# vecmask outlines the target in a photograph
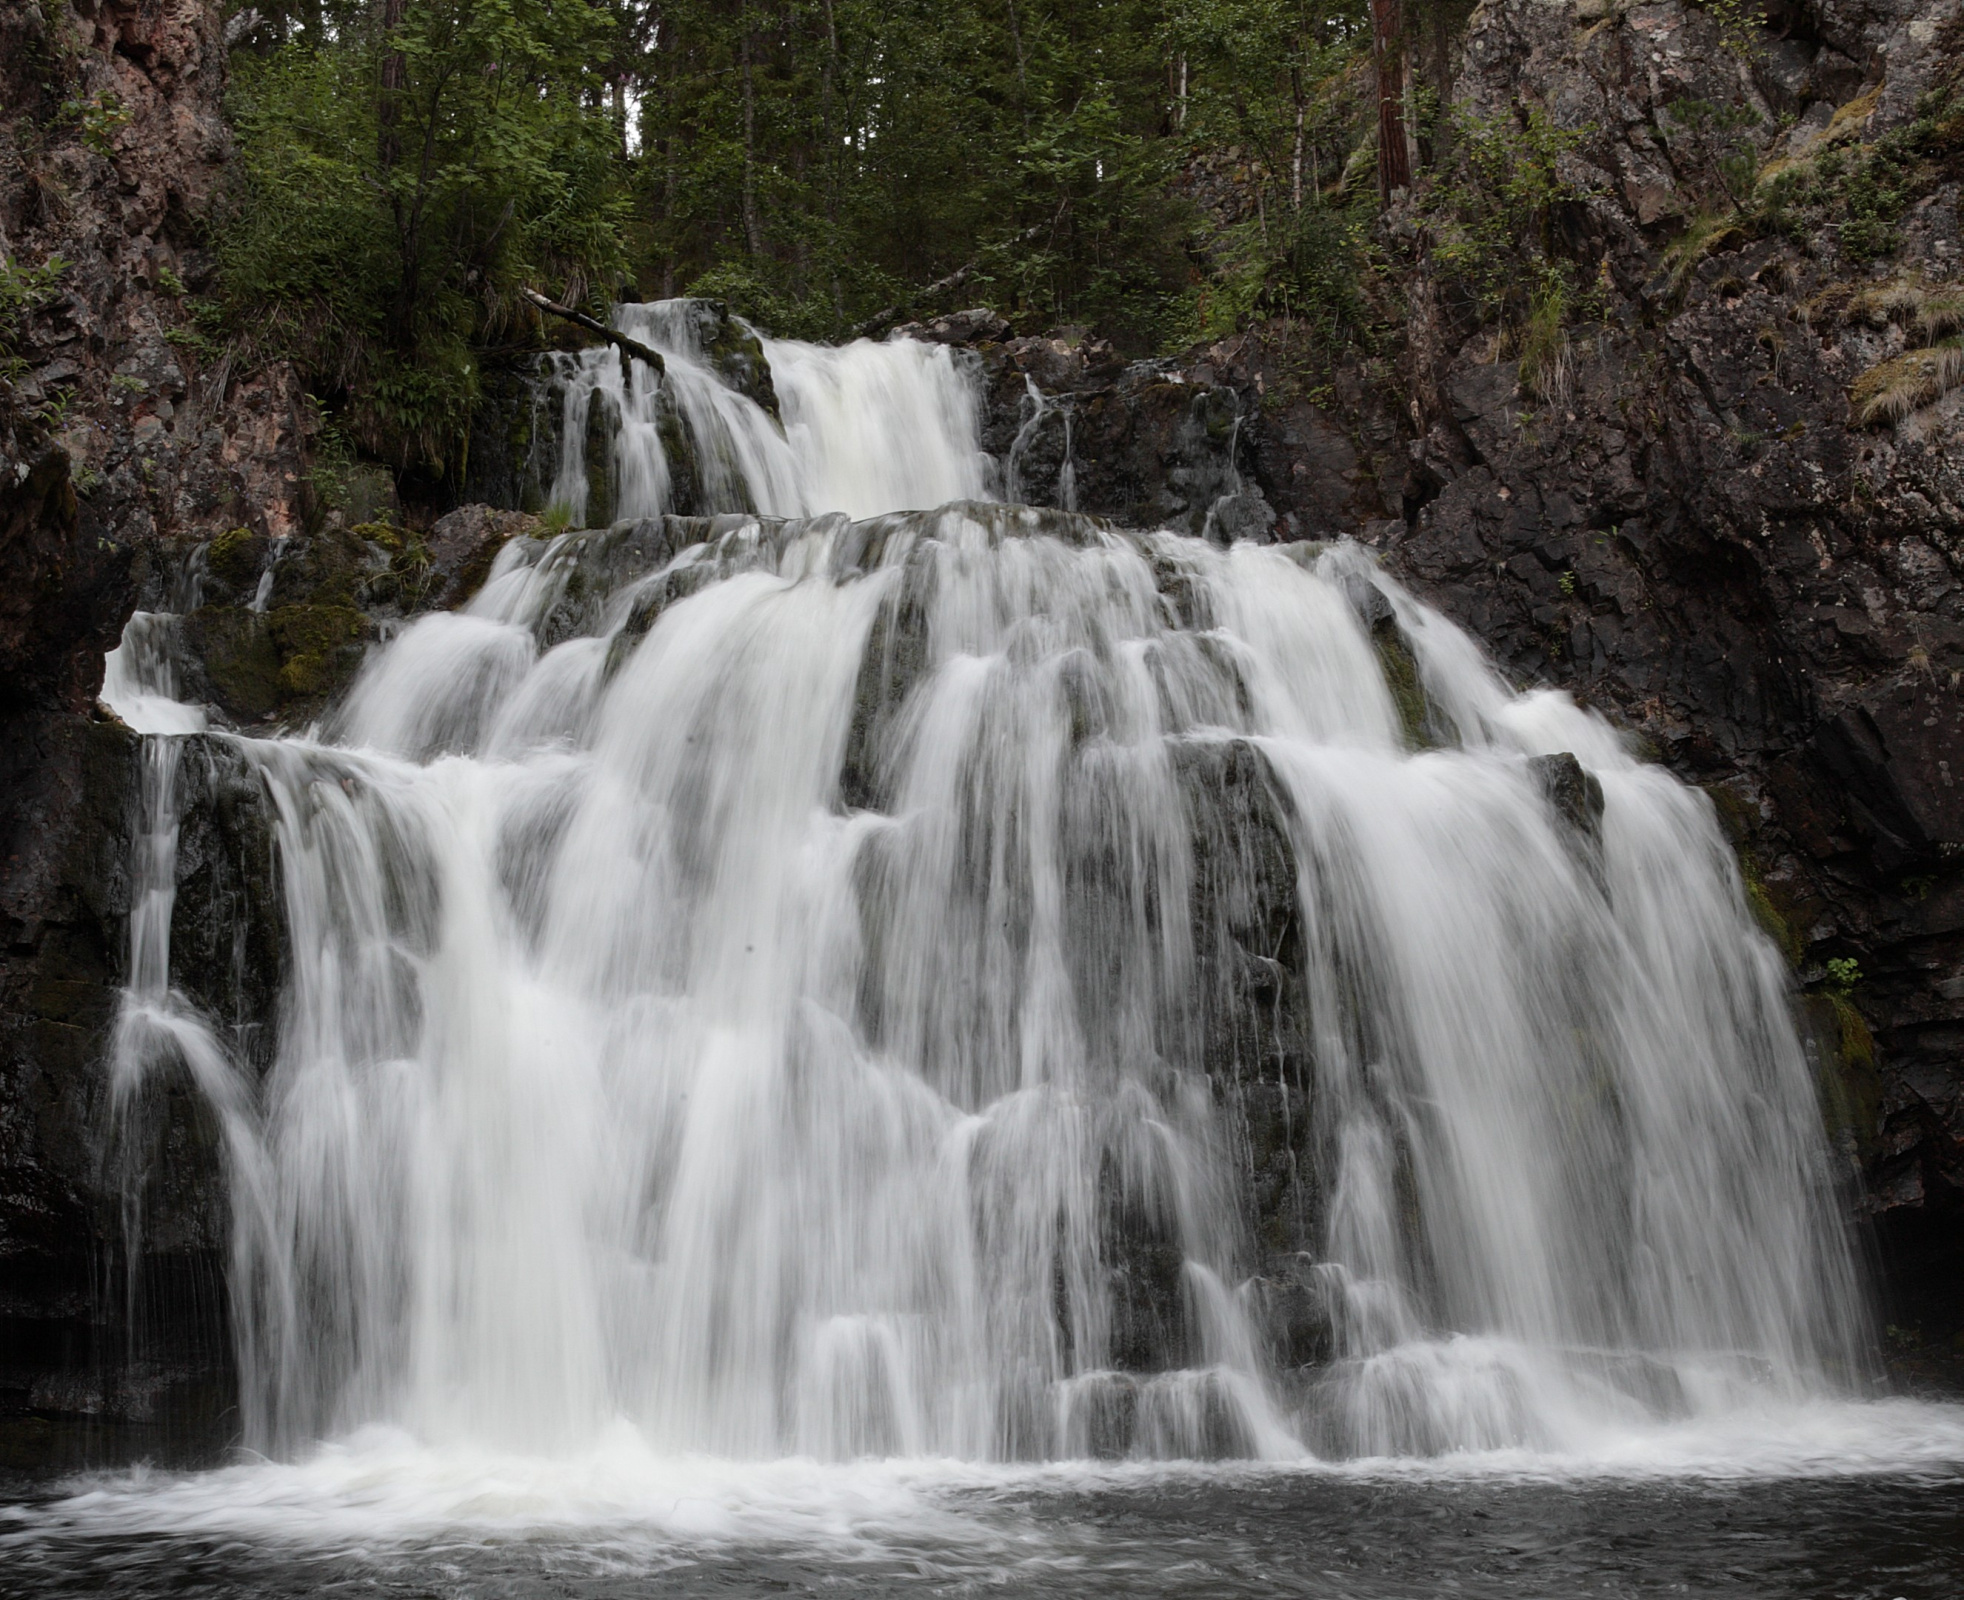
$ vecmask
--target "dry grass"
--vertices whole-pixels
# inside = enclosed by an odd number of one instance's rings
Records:
[[[1859,139],[1862,128],[1879,103],[1881,89],[1879,85],[1841,106],[1834,113],[1820,143],[1821,148],[1847,140]]]
[[[1953,284],[1931,284],[1910,280],[1900,280],[1860,291],[1847,299],[1839,318],[1846,323],[1865,322],[1878,328],[1892,324],[1914,331],[1924,343],[1932,343],[1964,329],[1964,286]]]
[[[1528,315],[1518,334],[1519,372],[1521,386],[1539,398],[1559,406],[1567,403],[1573,368],[1570,340],[1566,328],[1568,301],[1565,283],[1555,278],[1531,297]]]
[[[1864,374],[1850,387],[1849,396],[1858,427],[1898,421],[1932,403],[1964,382],[1964,341],[1952,340],[1944,344],[1911,351],[1881,363]]]
[[[1904,279],[1878,285],[1843,282],[1831,284],[1814,295],[1800,312],[1807,323],[1821,330],[1860,325],[1880,329],[1895,325],[1906,330],[1911,355],[1920,353],[1916,347],[1930,347],[1964,331],[1964,285]]]
[[[1664,252],[1671,294],[1675,298],[1682,294],[1695,267],[1708,256],[1723,248],[1743,244],[1748,236],[1735,213],[1700,213],[1691,219],[1683,232]]]

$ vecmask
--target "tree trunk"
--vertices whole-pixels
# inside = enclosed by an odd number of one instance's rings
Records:
[[[393,169],[400,159],[399,123],[401,95],[406,83],[406,61],[401,49],[389,49],[381,64],[378,112],[378,161],[385,175]],[[389,39],[401,24],[407,0],[384,0],[381,22],[385,40]]]
[[[1400,0],[1371,0],[1372,40],[1378,99],[1378,185],[1381,204],[1388,204],[1394,192],[1410,189],[1411,175],[1404,106],[1405,90],[1405,41]]]
[[[753,259],[764,255],[764,238],[757,203],[755,173],[755,98],[753,60],[753,40],[748,3],[743,8],[740,50],[743,144],[743,166],[741,208],[747,248]]]
[[[1027,131],[1030,124],[1029,99],[1025,52],[1016,0],[1007,0],[1007,12],[1016,64],[1019,99],[1023,123]]]
[[[826,34],[826,54],[822,77],[824,164],[822,179],[826,187],[827,258],[831,265],[830,286],[835,315],[842,323],[845,315],[843,287],[837,264],[839,248],[838,219],[843,141],[835,111],[839,62],[839,46],[833,0],[824,0],[824,18]]]
[[[1303,204],[1303,173],[1306,115],[1306,101],[1299,65],[1291,65],[1291,82],[1294,105],[1294,135],[1291,168],[1291,186],[1292,208],[1299,215]]]

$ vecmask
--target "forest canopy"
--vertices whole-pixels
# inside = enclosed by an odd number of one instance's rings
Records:
[[[465,434],[485,354],[538,337],[526,287],[598,310],[619,296],[718,295],[777,334],[837,338],[889,308],[934,314],[920,290],[959,271],[965,303],[989,302],[1027,326],[1085,325],[1134,354],[1174,349],[1276,309],[1311,318],[1338,335],[1356,314],[1356,256],[1378,197],[1370,0],[362,0],[322,0],[237,16],[232,98],[245,175],[219,233],[223,318],[263,356],[292,356],[365,451],[439,471]]]

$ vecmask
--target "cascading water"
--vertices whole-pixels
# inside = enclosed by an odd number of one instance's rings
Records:
[[[649,516],[676,509],[747,510],[784,517],[836,511],[852,516],[930,507],[989,493],[993,466],[979,448],[978,398],[948,348],[905,340],[879,346],[863,340],[840,348],[758,338],[781,415],[773,416],[755,396],[727,382],[706,344],[711,334],[733,326],[719,317],[706,329],[703,302],[685,300],[617,306],[616,326],[664,356],[665,372],[657,378],[642,361],[623,362],[612,347],[551,357],[544,393],[559,396],[559,458],[548,496],[584,526],[595,509],[595,475],[606,479],[598,493],[619,517]]]
[[[1850,1390],[1863,1367],[1863,1320],[1781,963],[1754,926],[1710,808],[1560,696],[1506,691],[1465,636],[1390,583],[1355,547],[1232,547],[985,502],[965,380],[932,346],[768,346],[786,431],[699,366],[662,308],[627,308],[623,321],[663,350],[698,448],[727,423],[728,503],[801,514],[647,519],[510,546],[466,612],[420,619],[372,660],[341,711],[309,736],[242,741],[275,801],[291,960],[275,1064],[239,1125],[234,1292],[249,1443],[279,1453],[383,1423],[437,1446],[564,1454],[628,1422],[654,1450],[746,1457],[1407,1454],[1516,1445],[1586,1454],[1623,1429]],[[577,360],[643,433],[624,505],[660,510],[661,406],[605,353]],[[1281,1108],[1287,1205],[1251,1195],[1261,1105]],[[1273,1303],[1291,1295],[1323,1343],[1313,1363],[1280,1359]],[[1601,796],[1600,815],[1550,799],[1552,771]]]

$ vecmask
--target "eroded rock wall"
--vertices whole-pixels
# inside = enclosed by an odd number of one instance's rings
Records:
[[[158,1350],[151,1368],[122,1370],[130,1345],[110,1293],[118,1231],[100,1126],[101,1069],[123,972],[138,755],[133,735],[95,710],[104,660],[133,608],[169,606],[168,578],[191,549],[231,527],[275,539],[303,528],[304,398],[290,372],[278,365],[246,377],[196,315],[215,268],[204,242],[228,172],[222,11],[202,0],[66,5],[3,0],[0,16],[0,251],[9,273],[32,275],[33,292],[10,305],[0,335],[0,910],[0,1416],[3,1464],[74,1458],[73,1419],[146,1426],[178,1409],[189,1370],[224,1354]],[[151,1285],[179,1310],[152,1320],[209,1331],[223,1321],[213,1253],[222,1239],[222,1204],[208,1182],[191,1181],[183,1194],[158,1197]],[[208,1136],[187,1101],[164,1120],[165,1138],[199,1142]],[[212,877],[194,837],[188,869]]]
[[[1859,1169],[1896,1320],[1911,1346],[1964,1332],[1964,692],[1964,244],[1958,205],[1964,190],[1964,21],[1954,0],[1789,0],[1755,20],[1670,0],[1485,0],[1460,40],[1452,91],[1460,114],[1519,128],[1539,114],[1574,137],[1559,172],[1576,199],[1555,208],[1556,247],[1591,288],[1591,307],[1571,314],[1556,359],[1524,374],[1517,331],[1481,318],[1433,256],[1437,223],[1424,190],[1392,209],[1378,230],[1397,326],[1377,347],[1306,374],[1303,330],[1269,322],[1176,362],[1123,366],[1074,330],[1021,338],[998,319],[971,312],[908,331],[974,349],[989,406],[989,441],[1027,499],[1226,537],[1356,537],[1485,643],[1517,682],[1560,685],[1601,710],[1710,796],[1739,848],[1753,901],[1797,968],[1822,1061],[1824,1101]]]

